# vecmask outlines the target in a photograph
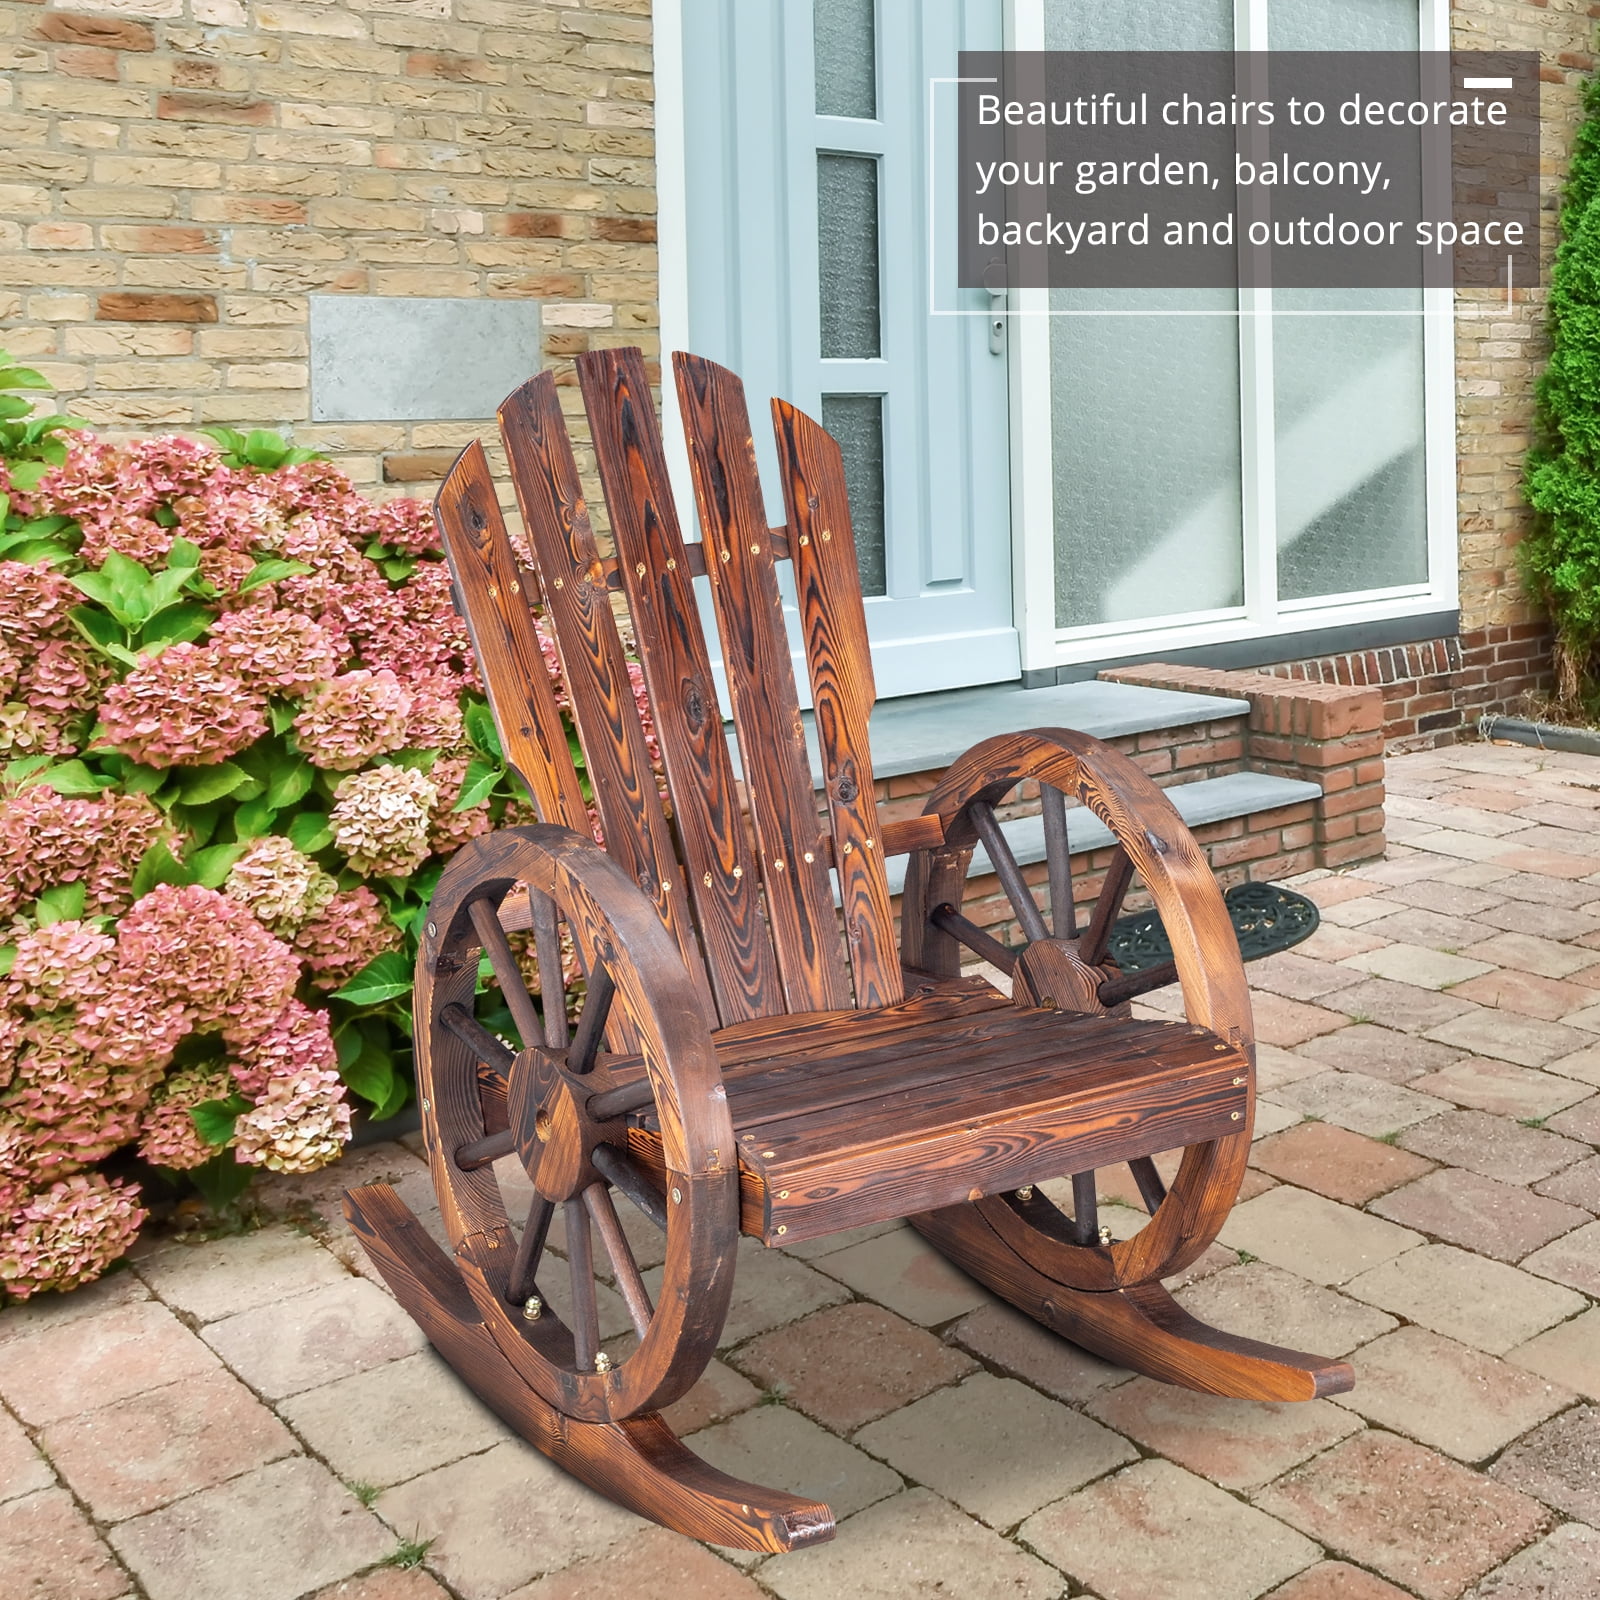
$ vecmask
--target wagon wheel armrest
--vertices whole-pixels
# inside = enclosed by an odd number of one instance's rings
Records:
[[[1141,876],[1171,933],[1176,978],[1182,983],[1191,1018],[1249,1054],[1253,1036],[1247,984],[1223,898],[1203,852],[1168,798],[1132,760],[1098,739],[1070,729],[1042,728],[995,736],[972,747],[949,767],[924,806],[922,823],[938,825],[939,837],[913,849],[907,872],[903,917],[905,964],[946,977],[959,972],[958,940],[1008,970],[1017,956],[959,916],[972,854],[981,841],[1029,943],[1075,939],[1084,962],[1104,965],[1112,927],[1134,874]],[[1023,782],[1040,784],[1054,927],[1048,927],[995,816],[995,807]],[[1065,803],[1069,796],[1098,817],[1115,839],[1103,890],[1081,927],[1073,904]]]

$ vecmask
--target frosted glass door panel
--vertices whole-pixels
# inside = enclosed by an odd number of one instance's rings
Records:
[[[839,445],[843,459],[859,572],[865,597],[886,594],[886,543],[883,397],[874,395],[823,395],[821,402],[821,422]]]
[[[1268,47],[1277,50],[1359,50],[1414,51],[1419,48],[1420,12],[1417,0],[1340,0],[1331,6],[1328,0],[1268,0]]]
[[[1278,583],[1285,602],[1426,582],[1428,576],[1424,439],[1423,322],[1420,315],[1383,317],[1279,315],[1274,322],[1274,399],[1277,463]],[[1273,298],[1277,311],[1421,309],[1419,291],[1284,291]]]
[[[1233,0],[1170,0],[1160,5],[1095,2],[1091,0],[1048,0],[1045,9],[1045,49],[1057,51],[1232,50],[1234,37]]]
[[[1065,628],[1233,608],[1243,604],[1240,391],[1237,323],[1232,316],[1122,316],[1052,316],[1051,362],[1057,626]],[[1234,291],[1052,291],[1052,310],[1131,309],[1233,310]]]
[[[877,158],[826,153],[818,155],[818,216],[821,326],[821,354],[824,359],[877,358],[880,353],[880,289],[878,163]]]
[[[816,113],[855,119],[873,119],[877,116],[876,67],[876,0],[815,0],[814,27],[816,82]]]

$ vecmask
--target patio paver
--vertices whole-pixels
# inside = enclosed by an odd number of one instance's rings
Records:
[[[265,1203],[297,1220],[210,1242],[149,1239],[100,1284],[0,1310],[0,1595],[43,1600],[449,1600],[842,1600],[1593,1600],[1600,1586],[1600,883],[1518,868],[1512,850],[1600,858],[1600,763],[1476,745],[1390,760],[1394,789],[1423,805],[1410,831],[1489,839],[1496,817],[1528,822],[1488,861],[1396,844],[1387,860],[1305,882],[1328,916],[1311,941],[1249,970],[1264,1031],[1252,1165],[1223,1239],[1174,1284],[1179,1304],[1223,1330],[1354,1362],[1354,1393],[1293,1408],[1222,1400],[1142,1380],[1059,1339],[986,1294],[903,1224],[878,1224],[782,1252],[741,1244],[734,1313],[717,1360],[668,1417],[701,1455],[732,1472],[831,1500],[841,1519],[834,1543],[778,1557],[699,1548],[595,1497],[519,1441],[467,1393],[375,1283],[337,1208],[346,1181],[392,1176],[439,1227],[416,1141],[361,1150],[327,1173],[263,1181]],[[1126,1168],[1101,1172],[1102,1217],[1120,1237],[1141,1223]],[[1555,1019],[1474,1003],[1495,986],[1577,1002]],[[1494,966],[1443,991],[1415,980],[1457,957]],[[379,1564],[411,1538],[433,1539],[415,1570]],[[654,1231],[638,1239],[646,1266],[661,1260]],[[1584,850],[1550,848],[1556,829],[1585,840]],[[606,1295],[607,1328],[622,1327],[620,1301]]]
[[[1033,1516],[1019,1529],[1022,1540],[1107,1600],[1189,1600],[1204,1593],[1208,1600],[1250,1600],[1318,1560],[1319,1552],[1311,1541],[1198,1477],[1166,1461],[1144,1460]]]

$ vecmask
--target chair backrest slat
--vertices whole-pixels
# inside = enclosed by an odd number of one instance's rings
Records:
[[[655,902],[709,1008],[711,996],[665,814],[661,806],[605,581],[553,375],[545,372],[524,384],[503,402],[498,415],[517,497],[538,569],[547,616],[553,624],[568,691],[604,833],[607,851]]]
[[[590,834],[588,813],[566,740],[535,623],[481,444],[474,442],[462,452],[436,497],[435,513],[459,600],[488,692],[505,758],[526,787],[541,820]]]
[[[858,1007],[871,1008],[900,1002],[903,990],[877,812],[868,730],[875,689],[842,457],[838,445],[813,419],[786,402],[774,399],[772,407],[807,664],[827,799],[833,826],[834,855]]]
[[[618,558],[673,804],[674,819],[718,1014],[725,1025],[781,1011],[782,992],[771,937],[761,911],[759,866],[744,826],[692,580],[693,568],[674,507],[654,401],[640,352],[631,350],[598,350],[576,359]]]
[[[674,365],[734,719],[759,847],[765,896],[787,1005],[791,1011],[844,1008],[852,1003],[839,945],[828,859],[812,783],[743,386],[734,374],[709,361],[678,353]]]

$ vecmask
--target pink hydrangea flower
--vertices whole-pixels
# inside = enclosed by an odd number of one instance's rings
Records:
[[[261,605],[222,614],[211,628],[206,644],[224,667],[249,686],[281,691],[302,691],[323,680],[334,678],[350,649],[347,641],[327,625],[295,612]]]
[[[234,1151],[238,1162],[284,1173],[313,1172],[337,1158],[350,1136],[350,1112],[337,1071],[310,1068],[293,1076],[272,1078],[254,1107],[240,1116],[236,1125]]]
[[[319,686],[307,700],[293,723],[299,747],[314,764],[327,770],[353,770],[377,755],[391,753],[405,746],[413,701],[412,693],[391,671],[351,670]]]
[[[89,924],[66,919],[25,935],[16,942],[16,954],[8,982],[17,999],[28,1006],[50,1008],[103,998],[108,989],[115,966],[116,941]]]
[[[20,702],[8,702],[0,706],[0,750],[17,757],[32,755],[55,755],[71,748],[73,742],[60,720],[39,709]]]
[[[296,1078],[312,1070],[337,1074],[337,1059],[327,1011],[310,1009],[298,1000],[291,1000],[268,1030],[242,1043],[231,1067],[233,1081],[241,1093],[258,1099],[275,1079]]]
[[[238,753],[268,731],[263,697],[230,672],[208,648],[182,642],[145,661],[109,691],[100,711],[107,744],[142,764],[155,767],[212,765]]]
[[[403,935],[387,916],[377,896],[365,885],[337,894],[318,915],[298,930],[291,942],[310,973],[314,987],[330,991],[341,986],[379,955],[400,947]]]
[[[25,654],[50,639],[66,640],[78,638],[67,614],[85,599],[73,585],[52,568],[0,560],[0,638],[23,649]]]
[[[353,774],[341,781],[335,792],[336,803],[330,817],[336,845],[345,853],[353,870],[365,876],[405,875],[416,869],[429,853],[428,835],[432,814],[438,803],[438,790],[426,774],[411,768],[388,765]]]
[[[0,1008],[0,1093],[11,1084],[23,1040],[24,1019],[10,1008]]]
[[[194,884],[181,888],[162,884],[138,901],[118,924],[119,976],[149,994],[182,1008],[195,1032],[219,1032],[237,1048],[268,1026],[290,999],[299,976],[299,964],[290,948],[271,935],[245,906],[223,894]]]
[[[139,1204],[139,1190],[130,1184],[94,1174],[70,1177],[29,1198],[12,1216],[0,1239],[0,1283],[11,1296],[24,1300],[43,1290],[65,1291],[95,1278],[129,1250],[148,1212]]]
[[[177,1047],[190,1030],[189,1015],[180,1000],[146,993],[119,976],[103,999],[79,1008],[74,1025],[74,1040],[106,1064],[123,1070],[148,1090],[158,1081]]]
[[[268,835],[253,841],[230,871],[224,887],[230,897],[249,908],[262,924],[278,934],[288,935],[312,917],[336,894],[337,882],[284,836]]]
[[[171,829],[161,810],[145,796],[105,792],[98,801],[94,819],[96,851],[85,879],[87,886],[86,909],[102,915],[119,915],[132,901],[132,879],[144,853]]]
[[[84,879],[95,864],[99,842],[100,809],[95,803],[78,797],[63,797],[44,784],[33,784],[0,806],[0,902],[8,912],[34,899],[43,889]]]
[[[153,1165],[179,1170],[189,1170],[202,1165],[216,1156],[219,1150],[202,1136],[191,1114],[193,1108],[207,1102],[226,1098],[234,1092],[233,1080],[226,1069],[199,1067],[174,1072],[160,1085],[140,1123],[139,1157]]]

